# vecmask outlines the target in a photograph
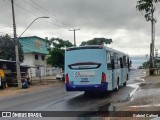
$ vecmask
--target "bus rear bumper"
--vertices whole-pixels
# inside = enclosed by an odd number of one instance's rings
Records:
[[[108,87],[108,83],[107,82],[103,82],[102,84],[87,85],[76,85],[66,84],[66,91],[107,91]]]

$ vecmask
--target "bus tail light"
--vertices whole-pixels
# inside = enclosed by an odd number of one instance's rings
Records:
[[[69,84],[69,81],[68,72],[65,77],[65,83],[68,84]]]
[[[102,76],[101,83],[106,82],[106,75],[103,71],[102,73]]]

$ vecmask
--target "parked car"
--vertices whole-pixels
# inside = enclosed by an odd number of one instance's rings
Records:
[[[65,77],[64,73],[59,73],[61,74],[57,74],[56,77],[57,80],[65,81]]]

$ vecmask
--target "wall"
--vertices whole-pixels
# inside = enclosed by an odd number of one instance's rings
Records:
[[[33,65],[34,59],[34,55],[31,53],[24,53],[24,59],[23,63],[20,64],[23,65],[33,66],[34,64]]]
[[[24,53],[24,59],[23,63],[20,64],[22,65],[26,65],[31,67],[35,67],[34,68],[30,68],[28,72],[30,74],[28,75],[34,77],[39,76],[39,73],[41,73],[41,76],[45,76],[45,69],[46,63],[46,59],[43,61],[41,58],[41,54],[38,54],[38,58],[40,59],[36,60],[35,59],[35,53]],[[38,66],[41,66],[40,69],[35,68]],[[46,56],[45,54],[44,56]]]
[[[43,61],[42,58],[42,54],[37,54],[38,56],[38,60],[35,59],[35,54],[33,54],[34,59],[33,57],[34,60],[33,61],[33,65],[41,66],[45,66],[46,64],[46,56],[45,58]],[[47,55],[43,55],[44,56],[45,56]]]

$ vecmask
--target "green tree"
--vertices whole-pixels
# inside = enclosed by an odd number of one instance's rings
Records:
[[[155,6],[154,3],[156,3],[160,2],[160,0],[138,0],[137,3],[136,8],[140,11],[145,11],[145,15],[144,16],[146,20],[146,21],[150,21],[154,20],[155,22],[155,18],[153,16],[155,10]]]
[[[150,64],[150,62],[148,61],[143,63],[142,62],[142,67],[145,68],[149,68]]]
[[[65,50],[63,50],[67,47],[71,47],[74,45],[68,41],[69,40],[65,41],[64,40],[57,38],[53,38],[49,41],[49,45],[54,47],[52,49],[50,46],[49,51],[49,55],[50,55],[47,60],[47,63],[50,64],[55,67],[59,67],[63,69],[64,67],[64,54]]]
[[[143,68],[149,68],[150,64],[150,61],[149,61],[142,63]],[[156,59],[155,60],[155,67],[156,67],[160,68],[160,58]]]
[[[150,52],[151,57],[150,62],[150,66],[151,68],[154,67],[154,43],[155,35],[154,31],[155,31],[154,27],[156,20],[154,17],[154,13],[156,9],[155,4],[156,3],[160,2],[160,0],[138,0],[137,3],[136,7],[138,11],[142,12],[143,10],[145,13],[144,18],[145,16],[146,21],[151,21],[151,30],[152,38],[150,48],[151,49]]]
[[[15,61],[16,60],[15,49],[15,43],[11,38],[10,36],[6,34],[5,36],[0,36],[0,59],[3,59],[10,60],[10,59]],[[23,51],[21,44],[20,43],[18,44],[19,48],[19,61],[22,62],[23,62],[24,58]]]
[[[59,49],[67,47],[71,47],[74,45],[72,43],[67,40],[65,40],[65,41],[59,38],[53,38],[47,42],[49,42],[49,45],[53,45],[53,48],[59,48]]]
[[[80,46],[89,45],[102,45],[103,43],[107,44],[111,44],[113,42],[112,39],[100,38],[94,38],[94,39],[86,41],[83,41]]]

